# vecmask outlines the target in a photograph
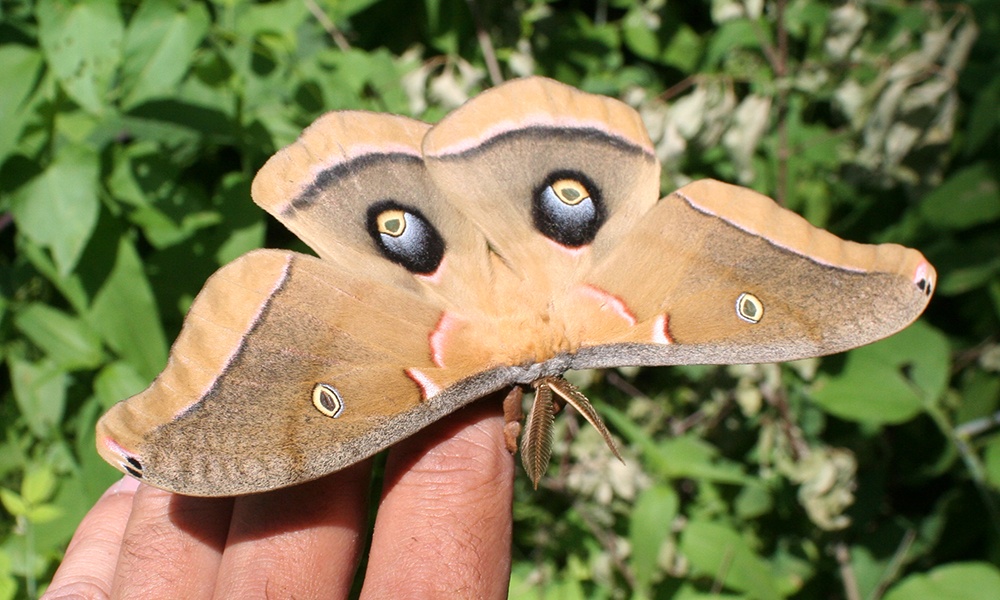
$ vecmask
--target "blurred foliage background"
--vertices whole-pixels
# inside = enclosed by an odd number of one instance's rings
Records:
[[[188,304],[212,270],[260,245],[303,248],[249,200],[249,181],[265,159],[326,110],[358,108],[406,114],[432,121],[499,80],[535,73],[627,101],[642,113],[662,161],[664,192],[705,175],[751,186],[849,240],[900,243],[920,248],[940,271],[938,291],[924,319],[891,339],[839,356],[784,365],[631,369],[576,374],[624,447],[627,465],[616,462],[595,433],[568,414],[558,419],[556,461],[537,493],[523,476],[517,482],[512,598],[1000,598],[1000,344],[1000,164],[1000,4],[990,0],[945,4],[899,0],[644,0],[551,1],[427,0],[132,1],[2,0],[0,9],[0,350],[6,368],[0,375],[0,599],[33,597],[43,591],[77,522],[116,475],[94,452],[94,420],[110,404],[142,389],[159,371]]]

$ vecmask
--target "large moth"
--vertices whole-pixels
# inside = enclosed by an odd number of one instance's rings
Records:
[[[279,250],[256,250],[223,267],[210,278],[192,306],[163,373],[145,391],[114,406],[98,423],[97,450],[114,466],[154,486],[190,495],[234,495],[287,486],[329,474],[375,453],[479,397],[504,388],[535,385],[538,391],[528,430],[544,437],[554,401],[570,402],[607,435],[588,401],[560,378],[567,370],[636,365],[772,362],[835,353],[888,336],[912,322],[925,308],[934,287],[935,271],[919,252],[893,244],[865,245],[841,240],[753,191],[712,180],[696,181],[660,199],[659,164],[639,115],[625,104],[541,78],[526,78],[483,92],[433,126],[401,116],[350,111],[325,114],[264,165],[252,184],[253,199],[314,249],[317,257]],[[544,446],[529,445],[529,471],[536,480],[548,456]]]

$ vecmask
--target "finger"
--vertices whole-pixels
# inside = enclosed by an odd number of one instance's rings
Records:
[[[70,542],[63,560],[42,599],[51,600],[74,597],[95,598],[106,598],[110,596],[111,588],[123,536],[132,506],[134,494],[140,482],[131,477],[125,476],[109,488],[94,505],[81,522]]]
[[[198,498],[182,496],[142,485],[136,494],[131,513],[123,538],[112,591],[112,598],[142,599],[147,598],[206,598],[212,595],[229,526],[233,500],[229,498]]]
[[[259,598],[268,597],[295,598],[346,597],[350,590],[365,539],[361,533],[367,526],[367,513],[371,468],[370,460],[318,480],[275,491],[238,498],[235,505],[230,533],[220,569],[219,583],[215,593],[217,598]]]
[[[513,459],[505,447],[503,418],[498,408],[498,400],[477,403],[430,427],[420,434],[398,444],[390,453],[386,467],[385,487],[377,516],[362,597],[451,597],[506,598],[509,581],[512,517]]]

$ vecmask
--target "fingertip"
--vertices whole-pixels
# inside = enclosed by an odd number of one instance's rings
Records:
[[[490,598],[505,597],[510,574],[511,512],[514,471],[513,459],[506,447],[503,418],[498,403],[488,399],[461,410],[392,448],[386,467],[385,487],[376,520],[363,597],[375,590],[408,592],[423,596],[444,596],[461,589],[461,596]]]
[[[44,597],[48,600],[72,598],[110,598],[118,558],[126,526],[133,507],[133,497],[140,483],[129,476],[123,476],[106,490],[82,520],[67,548],[66,553],[49,586]]]
[[[109,487],[104,496],[111,496],[123,494],[134,494],[138,489],[142,482],[129,475],[125,475]]]

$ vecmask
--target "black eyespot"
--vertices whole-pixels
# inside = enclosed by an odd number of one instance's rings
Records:
[[[605,210],[600,191],[590,178],[576,171],[561,170],[551,173],[534,192],[532,202],[532,216],[536,229],[547,237],[558,243],[571,248],[581,247],[592,242],[606,217]]]
[[[925,278],[921,278],[917,283],[917,287],[929,297],[932,293],[933,289],[931,284],[929,280]]]
[[[441,263],[445,248],[444,240],[419,210],[401,204],[392,200],[383,200],[372,205],[367,211],[367,229],[380,252],[388,259],[400,265],[415,274],[429,274],[434,272]]]

